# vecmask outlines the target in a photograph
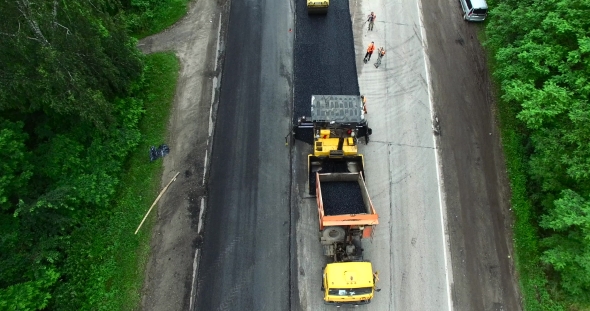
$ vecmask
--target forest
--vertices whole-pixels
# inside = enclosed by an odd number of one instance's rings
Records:
[[[511,205],[515,216],[514,236],[516,264],[525,310],[590,310],[590,75],[590,0],[527,0],[521,1],[489,0],[490,13],[481,35],[489,56],[488,60],[496,85],[503,144],[512,191]]]
[[[25,0],[0,0],[0,45],[0,152],[2,159],[0,163],[0,310],[129,310],[137,308],[143,276],[140,268],[149,249],[149,224],[147,234],[132,235],[139,219],[159,191],[161,165],[149,163],[148,146],[163,142],[168,113],[173,97],[179,65],[174,55],[165,53],[145,56],[136,48],[137,39],[164,29],[186,13],[186,0],[79,0],[75,1]]]

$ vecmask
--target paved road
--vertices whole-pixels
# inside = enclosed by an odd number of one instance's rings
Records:
[[[195,310],[288,310],[290,274],[289,270],[290,212],[289,197],[290,187],[290,163],[289,148],[285,146],[284,139],[290,128],[292,88],[291,84],[292,56],[292,9],[288,2],[269,0],[232,0],[225,50],[225,61],[221,83],[220,100],[217,112],[209,181],[203,250],[199,264]]]
[[[351,1],[357,67],[359,72],[360,91],[368,98],[368,119],[372,126],[374,134],[370,144],[360,149],[366,156],[367,184],[375,206],[380,215],[380,223],[368,248],[375,266],[381,273],[381,291],[373,303],[375,308],[381,310],[452,310],[449,261],[444,219],[445,212],[441,197],[435,139],[432,129],[431,112],[432,106],[429,94],[429,70],[426,62],[420,9],[417,2],[380,0],[370,1]],[[366,48],[372,40],[377,47],[384,47],[387,52],[379,68],[374,68],[375,58],[365,65],[361,61]],[[372,32],[367,30],[366,17],[373,10],[378,16]]]
[[[429,43],[428,48],[436,109],[440,118],[442,133],[440,145],[444,183],[447,194],[448,222],[454,278],[453,289],[453,299],[456,310],[521,310],[519,292],[512,260],[511,218],[508,183],[499,134],[494,115],[495,104],[484,51],[477,40],[477,34],[483,25],[476,23],[463,22],[459,0],[422,0],[425,28]]]
[[[337,94],[342,95],[359,95],[357,73],[354,61],[355,58],[349,9],[347,1],[332,1],[327,15],[307,15],[306,1],[296,1],[296,36],[294,60],[294,80],[295,84],[294,103],[294,119],[303,115],[310,116],[310,107],[311,95]]]

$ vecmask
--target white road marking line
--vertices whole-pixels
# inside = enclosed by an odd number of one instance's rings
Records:
[[[439,200],[439,208],[441,220],[441,226],[443,242],[443,251],[445,266],[447,301],[448,311],[453,311],[452,302],[450,277],[452,266],[449,265],[448,258],[448,251],[447,247],[448,243],[447,236],[445,232],[446,225],[445,222],[445,208],[442,196],[442,192],[441,185],[442,187],[440,168],[441,163],[438,154],[438,149],[436,137],[433,132],[433,142],[435,147],[434,150],[436,165]],[[431,116],[431,120],[434,121],[433,93],[430,81],[430,66],[426,52],[428,45],[425,30],[423,23],[424,18],[422,10],[422,1],[420,0],[417,4],[420,16],[419,20],[422,38],[422,43],[423,47],[422,51],[425,65],[425,70],[429,101]]]
[[[196,274],[198,270],[198,259],[199,249],[196,249],[195,252],[193,263],[193,271],[192,284],[190,298],[189,310],[193,310],[193,306],[195,298],[195,294],[196,295],[194,291],[196,290],[195,282]]]
[[[195,283],[197,275],[198,269],[198,260],[199,250],[198,247],[195,251],[195,253],[193,261],[193,267],[192,282],[190,299],[189,310],[193,310],[193,305],[195,298],[196,293],[195,292],[196,288]],[[197,230],[197,235],[201,232],[203,217],[205,210],[205,197],[201,197],[201,206],[199,214],[199,218]]]
[[[219,16],[218,29],[218,35],[216,49],[216,56],[215,60],[216,60],[215,70],[217,70],[217,64],[220,48],[221,27],[221,23],[222,14],[220,12]]]
[[[213,106],[215,101],[215,91],[220,82],[221,73],[218,77],[214,77],[213,80],[211,100],[209,116],[209,125],[208,132],[207,147],[204,160],[203,185],[205,185],[205,182],[208,164],[208,150],[209,144],[212,139],[211,135],[214,127],[212,117]],[[193,306],[196,294],[196,285],[195,281],[197,276],[198,268],[198,260],[199,250],[198,247],[195,251],[193,262],[193,273],[189,309],[189,310],[193,310]],[[222,13],[219,14],[218,30],[216,50],[215,65],[214,70],[217,72],[220,49],[221,28],[222,20]],[[201,232],[203,217],[205,209],[205,197],[201,197],[201,208],[199,214],[199,220],[197,230],[197,235]]]
[[[209,121],[208,134],[207,147],[208,149],[211,138],[213,132],[214,126],[212,118],[212,113],[215,100],[215,93],[221,79],[217,77],[213,78],[212,88],[211,101],[209,115]],[[216,48],[215,65],[214,71],[217,71],[218,67],[219,56],[220,50],[221,26],[222,22],[222,13],[219,14],[218,31]],[[203,181],[203,185],[205,185],[206,174],[208,165],[207,160],[208,160],[207,155],[207,150],[206,153],[204,163]]]
[[[208,149],[204,150],[206,151],[204,159],[204,167],[203,176],[202,185],[205,185],[205,182],[207,169],[208,163],[207,165],[208,157]],[[207,147],[209,143],[209,139],[207,142]]]
[[[199,234],[201,232],[203,217],[206,206],[205,205],[205,197],[204,195],[201,199],[201,206],[199,216],[199,220],[197,230],[197,234]]]
[[[213,80],[210,109],[209,116],[208,138],[209,137],[211,137],[213,130],[214,126],[212,118],[212,114],[215,98],[215,91],[217,87],[219,79],[216,77],[214,77]]]

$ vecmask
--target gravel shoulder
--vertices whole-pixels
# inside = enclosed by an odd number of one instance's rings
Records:
[[[172,151],[163,159],[164,171],[161,182],[164,187],[178,171],[179,175],[160,201],[157,211],[157,220],[152,232],[151,253],[146,272],[141,309],[153,311],[186,310],[191,307],[197,259],[197,251],[202,239],[199,233],[199,220],[201,215],[202,201],[206,194],[205,175],[206,157],[210,144],[216,98],[218,97],[218,78],[220,71],[217,65],[218,59],[222,55],[223,43],[219,41],[221,31],[222,13],[226,9],[225,1],[204,0],[190,2],[188,14],[169,29],[140,41],[138,47],[145,53],[164,51],[174,51],[180,61],[181,66],[175,99],[168,129],[169,134],[167,143]]]

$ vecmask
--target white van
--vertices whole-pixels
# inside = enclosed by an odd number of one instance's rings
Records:
[[[460,0],[460,1],[464,14],[463,18],[467,21],[484,21],[487,15],[488,9],[487,3],[483,0]]]

